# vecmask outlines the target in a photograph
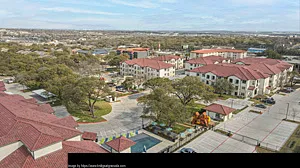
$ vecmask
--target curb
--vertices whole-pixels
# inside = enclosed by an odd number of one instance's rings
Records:
[[[76,122],[79,124],[98,124],[103,122],[107,122],[107,120],[103,120],[105,121],[95,122]]]

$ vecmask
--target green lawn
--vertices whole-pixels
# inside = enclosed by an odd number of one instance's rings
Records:
[[[201,111],[200,110],[206,107],[206,105],[200,104],[195,104],[187,106],[187,110],[193,114],[194,113],[197,111]]]
[[[101,116],[108,114],[112,111],[112,107],[108,102],[102,101],[97,101],[95,105],[95,111],[94,113],[96,118],[92,118],[92,116],[90,112],[88,111],[81,111],[73,112],[72,115],[79,118],[78,122],[96,122],[105,121],[105,119]]]
[[[174,129],[171,131],[177,134],[181,133],[190,128],[191,127],[182,126],[184,125],[174,124],[174,126],[172,128]]]

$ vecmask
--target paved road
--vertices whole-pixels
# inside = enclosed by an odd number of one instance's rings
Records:
[[[137,103],[136,99],[139,97],[144,95],[146,93],[140,93],[133,95],[129,96],[120,98],[121,102],[118,102],[112,103],[112,112],[107,115],[103,116],[107,121],[108,122],[104,122],[95,124],[80,124],[79,129],[79,130],[84,131],[89,131],[97,133],[99,137],[109,137],[115,135],[122,134],[120,133],[125,133],[130,130],[135,129],[138,127],[142,126],[142,120],[140,117],[142,114],[142,108],[137,105]],[[144,123],[149,122],[149,121],[144,119]]]

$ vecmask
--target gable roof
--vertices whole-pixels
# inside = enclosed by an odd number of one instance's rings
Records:
[[[78,127],[78,123],[76,122],[72,116],[66,116],[68,117],[61,118],[57,120],[52,122],[52,123],[67,127],[73,128]]]
[[[172,55],[164,55],[166,56],[162,56],[151,58],[152,60],[165,61],[169,61],[173,59],[177,60],[181,58],[180,56]]]
[[[258,71],[255,71],[248,67],[244,65],[228,64],[213,64],[209,65],[196,68],[188,72],[202,73],[206,73],[210,72],[218,76],[223,77],[235,76],[240,79],[243,80],[255,80],[264,78],[268,77],[268,76]]]
[[[83,139],[86,140],[90,140],[95,141],[97,138],[97,133],[89,132],[84,132],[82,136]]]
[[[234,111],[237,110],[223,105],[213,103],[213,104],[210,105],[204,108],[204,110],[210,111],[224,115],[228,115]]]
[[[206,57],[201,57],[189,60],[188,62],[187,60],[187,63],[194,64],[200,64],[204,65],[215,64],[216,62],[220,62],[219,63],[225,60],[229,60],[220,56],[208,56]]]
[[[118,138],[113,140],[106,143],[106,145],[110,146],[110,147],[119,152],[123,151],[136,144],[137,143],[133,141],[129,139],[128,139],[125,137],[122,136]]]
[[[124,63],[128,64],[129,65],[137,65],[141,67],[148,67],[159,70],[162,69],[164,69],[174,67],[174,65],[170,64],[160,61],[151,59],[143,58],[138,58],[140,59],[136,59],[125,61]]]

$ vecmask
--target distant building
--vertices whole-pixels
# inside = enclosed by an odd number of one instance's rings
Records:
[[[150,59],[142,58],[140,59],[135,59],[126,61],[122,63],[121,64],[121,69],[120,71],[121,75],[126,76],[132,76],[138,78],[143,78],[147,80],[152,78],[159,77],[166,77],[166,78],[170,77],[175,76],[175,65],[169,64],[161,61]]]
[[[249,53],[255,53],[255,54],[259,53],[263,53],[266,49],[267,48],[250,48],[246,51]]]
[[[227,49],[204,49],[202,50],[196,50],[191,52],[190,55],[190,59],[202,57],[213,56],[211,55],[217,56],[221,56],[225,58],[229,58],[233,60],[237,59],[241,59],[247,57],[247,52],[243,50]]]
[[[133,60],[131,59],[143,58],[147,58],[150,54],[150,49],[148,48],[118,48],[117,51],[117,55],[123,54],[127,54],[129,55],[129,59],[130,59]]]
[[[104,49],[95,49],[92,53],[92,55],[95,55],[93,56],[98,55],[105,55],[109,54],[109,51],[110,50],[106,49],[102,48]]]
[[[232,111],[233,113],[236,109],[231,108],[223,105],[217,104],[212,104],[208,106],[203,109],[207,111],[207,115],[209,115],[212,119],[220,121],[220,120],[225,121],[226,121],[231,118],[232,118]]]
[[[82,54],[86,55],[90,53],[89,51],[85,50],[78,50],[77,49],[76,54]]]
[[[183,58],[179,57],[181,56],[169,55],[164,55],[166,56],[162,56],[151,58],[154,60],[163,61],[163,62],[175,65],[175,69],[182,69],[184,67]]]

